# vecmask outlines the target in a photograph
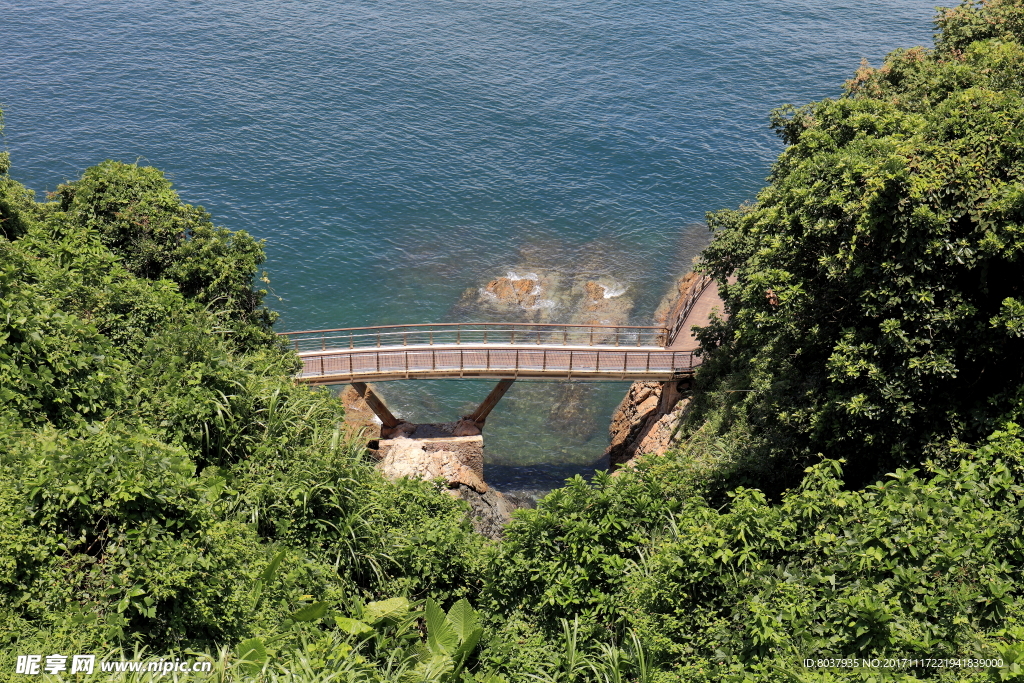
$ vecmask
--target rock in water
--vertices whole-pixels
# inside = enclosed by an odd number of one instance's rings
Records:
[[[487,284],[484,291],[494,296],[499,304],[531,310],[538,307],[540,299],[540,288],[536,279],[525,278],[515,279],[508,277],[500,277]]]

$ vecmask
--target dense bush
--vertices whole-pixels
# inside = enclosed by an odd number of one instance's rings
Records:
[[[212,651],[244,642],[274,642],[286,650],[309,638],[353,652],[330,620],[364,601],[400,595],[449,603],[474,591],[482,541],[471,532],[460,504],[427,482],[386,482],[341,433],[342,406],[330,393],[294,384],[295,356],[279,347],[270,329],[274,315],[261,305],[264,293],[252,285],[263,258],[262,245],[246,235],[214,227],[203,209],[183,205],[158,170],[107,161],[57,190],[52,202],[40,203],[6,175],[0,177],[4,234],[0,239],[0,536],[0,642],[19,649],[102,651],[112,647]]]
[[[772,170],[771,183],[751,206],[708,215],[715,239],[703,255],[702,266],[724,282],[723,293],[731,318],[705,332],[702,339],[713,350],[704,382],[706,400],[698,422],[715,410],[728,414],[722,430],[754,437],[759,484],[785,488],[820,453],[847,459],[847,481],[860,486],[894,467],[912,465],[940,451],[948,438],[975,440],[992,431],[1003,416],[1017,409],[1024,372],[1021,270],[1024,263],[1024,101],[1022,97],[1024,46],[1020,2],[989,2],[976,7],[972,2],[939,15],[940,37],[936,50],[897,50],[877,70],[864,66],[847,86],[846,97],[778,111],[773,124],[788,145]],[[727,395],[726,389],[753,390]]]

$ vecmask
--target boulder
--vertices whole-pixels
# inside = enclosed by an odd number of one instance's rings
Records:
[[[437,439],[413,439],[400,437],[380,441],[379,450],[381,460],[378,466],[384,475],[391,479],[412,478],[430,481],[440,478],[451,488],[461,485],[466,486],[481,494],[486,493],[489,489],[482,476],[482,454],[480,446],[481,437],[457,437],[453,440]],[[476,441],[466,449],[465,439]]]

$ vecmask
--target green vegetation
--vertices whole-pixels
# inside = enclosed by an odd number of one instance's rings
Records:
[[[842,98],[779,111],[773,121],[788,146],[756,204],[708,216],[715,235],[701,266],[719,278],[732,317],[701,332],[709,355],[677,451],[591,482],[576,478],[515,518],[498,543],[473,534],[462,505],[432,483],[384,480],[340,429],[342,409],[333,395],[293,384],[294,357],[276,343],[258,277],[263,246],[244,233],[216,228],[202,209],[184,205],[157,170],[105,161],[41,202],[0,170],[0,671],[13,672],[17,654],[90,653],[111,659],[206,657],[212,672],[173,675],[178,681],[605,681],[1003,681],[1024,679],[1024,396],[1024,100],[1024,2],[992,0],[940,12],[935,50],[897,50],[878,69],[862,66]],[[876,658],[1002,660],[1000,666],[871,668],[862,664]],[[856,658],[857,668],[805,666],[805,660]],[[121,672],[108,680],[157,681],[158,674]]]

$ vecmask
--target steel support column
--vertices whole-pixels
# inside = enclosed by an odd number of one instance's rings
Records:
[[[502,379],[489,394],[472,415],[466,416],[478,426],[482,426],[489,414],[512,385],[516,381],[513,377],[512,379]]]
[[[384,427],[391,428],[398,426],[400,422],[389,410],[375,393],[363,382],[352,382],[351,384],[360,396],[381,421]]]

